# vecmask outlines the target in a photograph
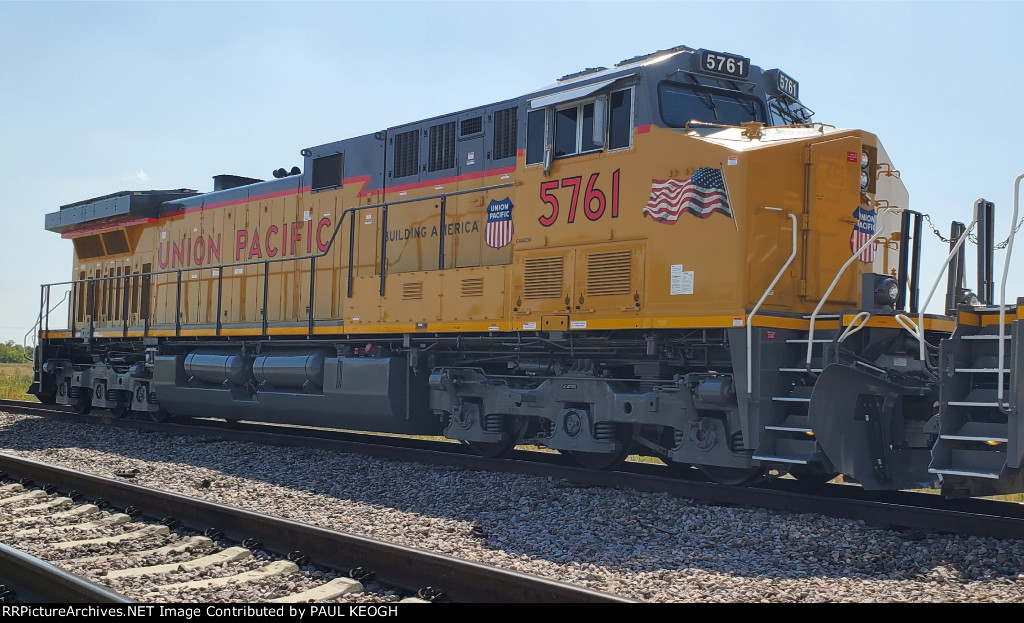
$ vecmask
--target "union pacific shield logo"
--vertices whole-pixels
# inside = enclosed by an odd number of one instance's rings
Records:
[[[514,206],[508,197],[501,200],[492,200],[487,207],[487,221],[485,227],[485,240],[487,245],[493,248],[500,248],[510,244],[513,234],[512,210]]]
[[[851,251],[855,252],[873,238],[876,232],[876,213],[859,207],[853,212],[853,216],[857,221],[853,228],[851,235],[850,244]],[[865,263],[873,262],[875,253],[874,245],[868,245],[859,255],[859,259]]]

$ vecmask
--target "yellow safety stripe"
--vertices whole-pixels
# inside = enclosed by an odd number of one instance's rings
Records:
[[[994,326],[999,324],[999,314],[998,310],[987,310],[981,313],[976,312],[960,311],[958,314],[958,323],[977,327]],[[1016,309],[1009,307],[1006,312],[1005,317],[1005,323],[1009,324],[1015,320],[1024,319],[1024,308],[1018,307]]]
[[[924,321],[924,326],[926,331],[939,331],[951,333],[955,328],[956,322],[951,319],[925,316]],[[902,328],[894,316],[882,315],[877,315],[870,318],[865,325],[866,327],[895,328]],[[851,314],[847,314],[842,317],[844,327],[848,326],[855,316]],[[907,315],[915,324],[917,320],[917,315]]]
[[[475,333],[525,331],[541,331],[541,324],[538,320],[532,328],[525,328],[523,321],[507,322],[474,321],[470,322],[402,323],[316,324],[312,333],[319,335],[342,335],[428,333]],[[570,323],[569,330],[663,329],[680,328],[729,328],[745,326],[746,316],[708,316],[575,320]],[[808,319],[771,316],[755,316],[753,326],[782,329],[809,330]],[[216,337],[218,332],[213,328],[192,329],[182,328],[180,333],[168,328],[152,328],[147,335],[151,337]],[[226,326],[221,329],[220,336],[262,336],[262,327],[234,327]],[[268,327],[268,335],[308,335],[308,326]],[[124,338],[122,330],[114,328],[107,329],[95,328],[93,337]],[[42,339],[61,339],[73,337],[69,331],[55,331],[41,332]],[[836,319],[816,321],[816,329],[827,330],[840,327]],[[144,337],[144,330],[132,328],[127,333],[127,337]]]

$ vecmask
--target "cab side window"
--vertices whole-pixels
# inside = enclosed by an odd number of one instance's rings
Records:
[[[529,111],[527,121],[526,165],[543,163],[548,140],[553,148],[553,157],[559,158],[600,151],[605,148],[609,150],[631,148],[633,120],[632,109],[633,87],[613,91],[608,94],[570,104],[555,105]]]
[[[632,135],[632,88],[611,92],[609,103],[610,112],[609,129],[609,137],[608,146],[610,150],[630,147]]]
[[[529,112],[527,118],[527,137],[526,164],[537,164],[542,163],[544,159],[545,139],[545,119],[546,113],[545,109],[537,109]]]

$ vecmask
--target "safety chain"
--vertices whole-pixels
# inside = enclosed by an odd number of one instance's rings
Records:
[[[953,242],[953,241],[943,236],[933,224],[928,214],[922,214],[922,216],[936,237],[946,244]],[[1008,246],[1010,237],[1017,234],[1024,225],[1024,217],[1022,217],[1015,227],[1013,234],[1003,241],[994,246],[994,249],[999,250],[1006,248]],[[972,233],[968,233],[968,240],[974,244],[978,243],[976,235]]]

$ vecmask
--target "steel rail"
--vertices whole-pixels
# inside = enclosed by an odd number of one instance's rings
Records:
[[[226,428],[222,422],[197,420],[191,425],[118,419],[110,417],[77,415],[72,412],[29,406],[23,412],[75,422],[91,421],[133,430],[216,437],[224,440],[355,453],[387,459],[562,479],[588,486],[598,486],[668,494],[705,503],[760,508],[785,512],[810,513],[863,521],[877,525],[997,538],[1024,539],[1024,505],[976,498],[946,499],[934,494],[909,491],[868,491],[858,486],[835,484],[813,487],[795,480],[777,479],[752,487],[731,487],[699,480],[700,472],[691,469],[681,477],[662,465],[628,462],[618,471],[591,470],[577,467],[561,454],[517,450],[507,459],[490,459],[472,454],[462,445],[451,442],[271,425],[234,423]],[[12,411],[11,401],[0,401],[0,410]]]
[[[85,580],[80,577],[6,545],[0,544],[0,580],[7,589],[12,590],[18,601],[30,603],[133,603],[133,601],[115,592]]]
[[[364,568],[373,570],[378,581],[413,593],[427,586],[441,588],[450,600],[460,602],[556,602],[581,603],[625,602],[629,600],[577,586],[359,536],[348,534],[165,491],[148,488],[19,457],[0,454],[0,469],[15,477],[24,477],[51,484],[64,491],[76,490],[94,497],[100,497],[116,506],[134,506],[144,515],[155,517],[173,517],[183,526],[201,531],[213,527],[229,538],[241,541],[251,537],[262,543],[264,548],[284,554],[298,550],[309,557],[311,562],[334,569]]]

